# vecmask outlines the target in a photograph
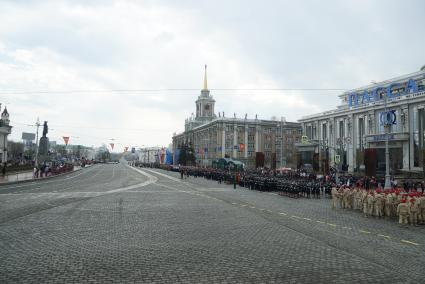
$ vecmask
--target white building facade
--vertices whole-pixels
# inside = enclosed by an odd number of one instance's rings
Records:
[[[138,150],[137,149],[138,157],[139,161],[143,163],[161,163],[161,155],[165,154],[165,148],[163,147],[145,147]]]
[[[203,166],[212,166],[214,160],[221,158],[231,158],[243,162],[248,168],[265,167],[271,168],[291,166],[292,167],[296,166],[296,150],[294,144],[301,139],[301,128],[299,123],[293,122],[288,122],[282,118],[280,121],[276,119],[266,120],[256,118],[248,118],[246,114],[244,118],[237,118],[235,113],[232,117],[225,117],[224,111],[217,116],[214,111],[215,107],[215,101],[211,95],[207,87],[207,78],[205,69],[204,87],[195,103],[196,107],[196,115],[185,120],[185,131],[181,133],[173,135],[173,140],[174,164],[179,164],[178,152],[185,144],[193,150],[195,158],[196,165]]]
[[[314,115],[304,117],[299,121],[302,125],[304,139],[302,143],[297,144],[300,158],[303,163],[311,163],[316,171],[325,172],[331,167],[341,168],[351,173],[358,172],[366,172],[369,176],[385,171],[385,140],[389,140],[390,166],[392,173],[402,172],[423,171],[424,164],[425,142],[425,65],[420,71],[356,89],[343,93],[340,97],[342,103],[337,109]],[[386,136],[384,122],[390,120],[391,125]]]

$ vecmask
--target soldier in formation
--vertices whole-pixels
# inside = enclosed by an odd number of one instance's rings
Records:
[[[329,195],[330,197],[332,187],[329,180],[321,179],[317,179],[315,175],[302,175],[293,172],[285,173],[281,173],[271,170],[262,169],[260,170],[251,170],[239,172],[232,172],[228,170],[203,167],[198,167],[180,166],[179,170],[182,176],[203,177],[207,179],[215,180],[219,183],[237,184],[240,186],[253,190],[273,192],[277,192],[281,195],[296,198],[302,197],[319,199],[323,195]]]
[[[401,225],[409,224],[416,226],[419,224],[425,224],[425,193],[397,188],[389,190],[383,190],[379,188],[375,189],[366,189],[362,187],[358,187],[356,183],[356,186],[342,186],[338,187],[334,185],[332,189],[332,199],[331,208],[336,209],[338,203],[340,209],[348,209],[361,210],[366,217],[372,216],[379,218],[385,217],[388,218],[393,218],[398,217]]]

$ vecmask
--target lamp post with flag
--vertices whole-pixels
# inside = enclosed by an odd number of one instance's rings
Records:
[[[384,112],[380,114],[380,123],[384,126],[385,136],[385,162],[386,166],[385,177],[385,182],[384,189],[391,189],[390,173],[389,156],[389,135],[391,130],[391,126],[396,124],[396,116],[395,111],[388,111],[388,108],[387,103],[388,97],[387,93],[384,94],[385,98],[385,110]]]

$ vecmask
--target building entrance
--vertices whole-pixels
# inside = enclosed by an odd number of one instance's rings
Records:
[[[375,148],[365,149],[364,156],[365,171],[367,176],[384,175],[385,171],[386,166],[385,161],[385,148]],[[390,170],[390,174],[394,174],[394,172],[403,168],[403,152],[401,147],[396,147],[392,148],[389,148],[389,156]]]

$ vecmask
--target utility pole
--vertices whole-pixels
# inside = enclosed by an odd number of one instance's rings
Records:
[[[36,138],[36,150],[35,163],[35,167],[39,166],[38,165],[38,161],[39,147],[39,138],[38,140],[39,134],[38,135],[39,131],[39,127],[41,126],[39,119],[40,118],[37,118],[36,127],[37,127]]]

